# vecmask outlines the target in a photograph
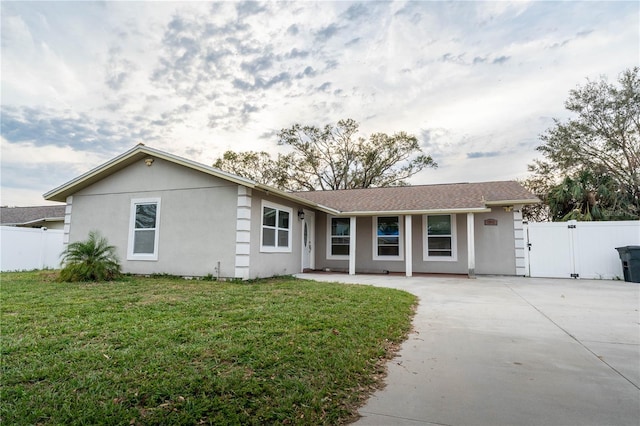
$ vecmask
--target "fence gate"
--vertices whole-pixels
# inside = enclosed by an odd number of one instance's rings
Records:
[[[571,230],[566,222],[553,222],[551,223],[532,223],[528,225],[527,233],[529,256],[529,275],[532,277],[548,277],[550,278],[561,277],[571,278],[575,273],[575,264],[573,254],[573,240]]]
[[[614,248],[629,245],[640,245],[640,221],[596,222],[584,222],[571,221],[567,222],[531,223],[525,226],[528,249],[528,255],[529,277],[607,279],[623,279],[623,272],[618,253]]]

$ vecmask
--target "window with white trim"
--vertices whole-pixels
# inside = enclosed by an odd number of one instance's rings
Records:
[[[330,225],[327,230],[328,235],[327,254],[328,259],[349,259],[350,233],[350,218],[334,217],[329,217]]]
[[[424,260],[439,261],[453,261],[457,260],[456,227],[456,215],[428,215],[424,216],[425,229],[424,252]]]
[[[127,258],[130,260],[158,260],[158,254],[159,229],[160,207],[160,198],[149,198],[145,199],[131,199],[130,228]]]
[[[290,208],[264,201],[262,202],[261,233],[261,251],[266,252],[291,252],[291,220],[293,212]]]
[[[373,235],[374,239],[373,244],[373,260],[403,260],[403,224],[400,216],[380,216],[373,218]]]

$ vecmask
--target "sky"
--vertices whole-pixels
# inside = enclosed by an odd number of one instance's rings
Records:
[[[57,2],[1,1],[1,51],[0,123],[1,129],[0,204],[12,206],[45,205],[43,194],[141,143],[209,165],[226,150],[256,150],[276,153],[284,148],[276,143],[278,131],[296,124],[325,126],[350,117],[360,123],[360,134],[408,132],[418,137],[423,151],[438,163],[438,169],[426,169],[410,179],[411,184],[426,184],[525,179],[528,165],[539,155],[540,136],[558,120],[570,118],[563,105],[571,89],[602,77],[614,83],[622,71],[640,64],[640,2],[590,1],[447,2],[433,1],[342,2]]]

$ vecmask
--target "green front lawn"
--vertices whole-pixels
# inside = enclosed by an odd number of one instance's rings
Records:
[[[1,273],[1,365],[0,424],[339,424],[353,420],[358,407],[374,387],[380,385],[383,362],[408,334],[416,298],[406,292],[372,287],[311,282],[289,278],[263,280],[252,283],[229,283],[162,278],[127,278],[120,282],[67,284],[53,282],[52,272]]]

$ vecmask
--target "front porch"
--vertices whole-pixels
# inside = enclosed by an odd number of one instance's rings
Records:
[[[348,228],[344,226],[345,218],[328,217],[326,225],[328,235],[326,253],[329,260],[347,260],[338,267],[334,266],[321,267],[321,270],[346,273],[350,275],[391,273],[395,275],[401,274],[409,278],[417,274],[426,276],[434,273],[458,276],[462,273],[469,278],[475,278],[476,274],[475,212],[466,212],[453,214],[378,216],[348,216]],[[425,262],[433,266],[437,262],[458,265],[463,262],[462,271],[425,271]],[[431,227],[427,224],[431,218],[448,218],[446,231],[431,233]],[[380,233],[380,219],[395,219],[393,231],[388,233]],[[343,221],[343,233],[336,229],[336,224],[339,220]],[[467,220],[456,220],[456,216],[464,216]],[[372,253],[372,261],[368,261],[369,249]],[[413,263],[419,263],[421,267],[417,269]],[[433,240],[441,241],[437,247]],[[367,262],[362,262],[362,257],[367,258]],[[365,222],[371,220],[371,227]],[[432,242],[432,247],[428,247],[428,242]],[[414,224],[421,220],[419,226]],[[335,244],[338,239],[341,244]],[[365,225],[360,227],[359,222]]]

